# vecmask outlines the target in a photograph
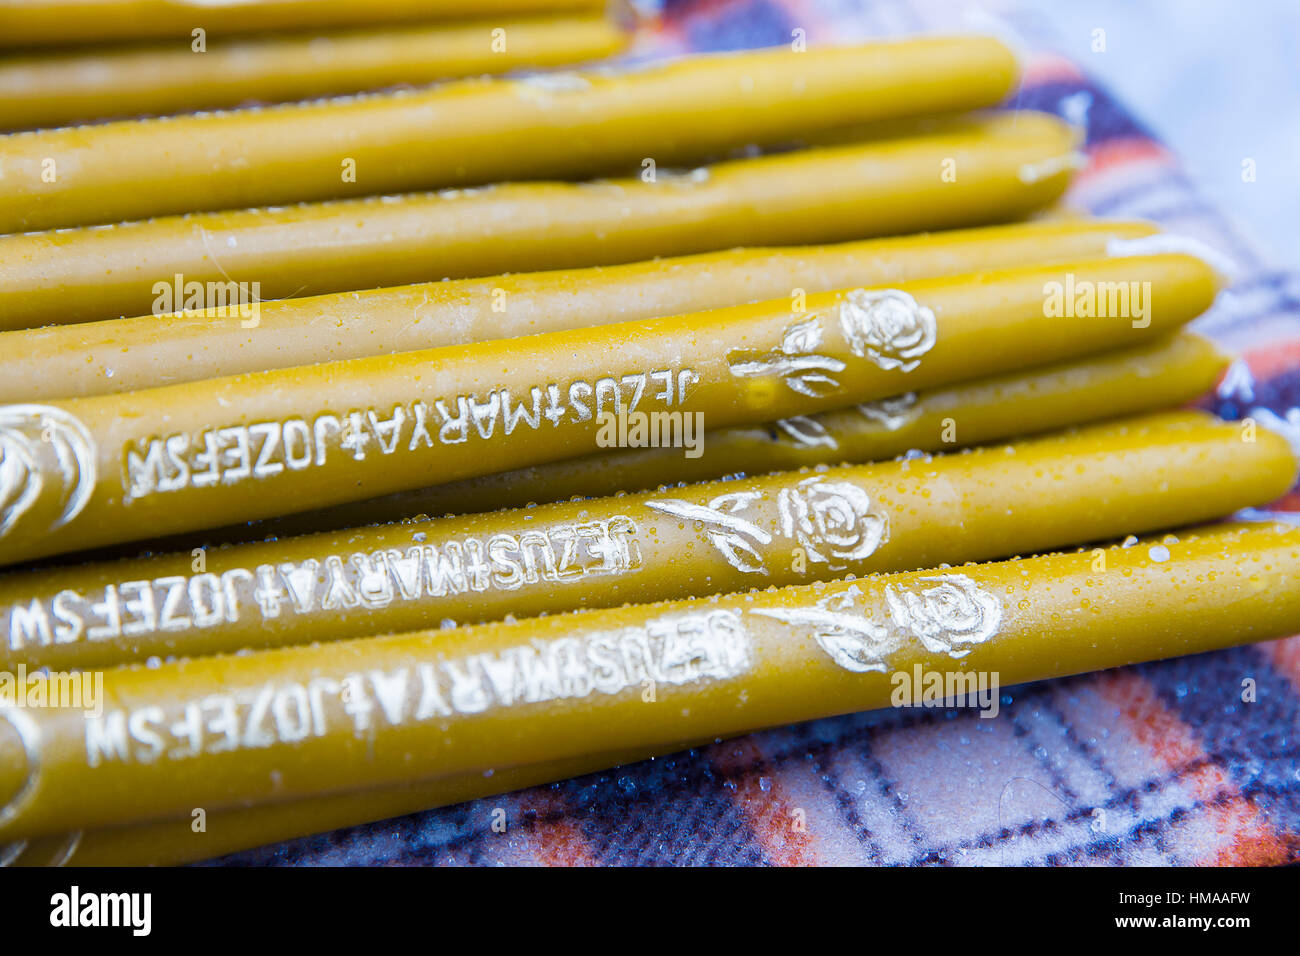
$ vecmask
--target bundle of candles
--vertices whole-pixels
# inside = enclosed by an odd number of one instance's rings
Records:
[[[17,863],[175,863],[582,774],[767,727],[889,705],[892,672],[994,671],[1005,685],[1285,636],[1300,630],[1300,528],[1268,521],[1217,523],[1283,496],[1296,479],[1296,453],[1280,435],[1185,408],[1218,380],[1230,359],[1185,326],[1211,306],[1223,280],[1210,259],[1149,223],[1073,217],[1054,208],[1080,163],[1078,132],[1048,114],[991,111],[1017,86],[1017,61],[993,38],[929,37],[855,46],[760,51],[521,76],[513,71],[600,58],[622,48],[625,34],[588,1],[501,0],[476,6],[501,22],[431,22],[461,5],[405,0],[250,0],[195,9],[164,0],[4,0],[0,41],[26,50],[0,61],[0,124],[24,130],[0,139],[0,671],[34,682],[102,681],[95,707],[0,705],[0,856]],[[486,73],[509,74],[276,106],[240,106]],[[48,44],[108,39],[110,52],[44,50]],[[212,47],[201,57],[174,48],[199,26]]]

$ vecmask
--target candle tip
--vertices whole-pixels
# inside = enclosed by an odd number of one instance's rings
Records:
[[[1236,264],[1228,255],[1193,237],[1169,233],[1157,233],[1153,235],[1129,238],[1114,238],[1108,241],[1106,249],[1109,256],[1134,256],[1179,253],[1194,256],[1209,264],[1219,275],[1224,285],[1230,284],[1240,272]]]
[[[992,37],[1003,44],[1016,62],[1016,77],[1023,77],[1026,65],[1030,58],[1031,47],[1021,32],[1007,20],[978,7],[971,7],[966,10],[964,16],[964,25],[969,31]]]
[[[1026,185],[1032,185],[1043,180],[1065,173],[1072,173],[1087,166],[1087,156],[1081,152],[1073,151],[1065,154],[1023,164],[1018,171],[1018,178]]]

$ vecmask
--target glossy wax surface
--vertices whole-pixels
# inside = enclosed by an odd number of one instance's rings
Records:
[[[97,717],[75,710],[10,711],[22,741],[2,737],[8,801],[0,812],[0,835],[9,838],[182,814],[194,806],[227,807],[246,801],[276,801],[498,766],[514,766],[715,736],[890,705],[893,672],[998,673],[1000,686],[1285,636],[1300,631],[1300,527],[1272,524],[1219,528],[1102,550],[877,576],[714,598],[520,620],[444,632],[425,632],[111,670],[104,676],[108,707]]]
[[[658,486],[822,465],[884,460],[914,451],[938,452],[1114,417],[1174,407],[1194,399],[1214,387],[1230,359],[1210,341],[1194,333],[1180,332],[1144,346],[918,393],[913,392],[820,414],[706,432],[699,458],[686,457],[678,447],[611,448],[589,455],[272,519],[212,535],[203,540],[239,540],[407,519],[417,516],[475,512],[651,489]]]
[[[587,176],[652,157],[661,165],[698,160],[732,147],[785,142],[807,133],[850,124],[995,105],[1008,94],[1018,77],[1014,56],[996,40],[976,37],[926,38],[795,52],[784,49],[696,57],[619,74],[597,72],[526,79],[459,81],[417,92],[14,134],[0,138],[0,233],[114,222],[196,210],[236,208],[529,178]]]
[[[572,323],[578,298],[599,306],[588,311],[613,315],[661,300],[660,316],[712,306],[672,300],[690,294],[707,299],[700,277],[715,276],[714,306],[790,293],[780,264],[793,250],[757,250],[705,259],[563,275],[499,276],[495,273],[591,266],[768,243],[816,243],[1003,221],[1020,217],[1058,198],[1069,181],[1076,138],[1072,129],[1044,114],[1020,113],[1013,117],[947,120],[909,136],[815,148],[715,164],[684,176],[665,169],[651,183],[635,178],[582,183],[510,183],[480,188],[157,218],[147,221],[0,237],[0,329],[144,316],[127,323],[84,330],[88,349],[109,335],[127,345],[170,342],[175,366],[210,370],[215,356],[267,356],[267,367],[285,366],[288,355],[319,362],[322,352],[364,354],[464,341],[456,332],[472,324],[499,338],[531,323]],[[804,251],[813,275],[845,272],[853,250]],[[1071,223],[1039,227],[1045,253],[1094,227]],[[895,240],[923,265],[945,254],[911,238]],[[103,357],[90,366],[103,381],[124,362]],[[948,161],[960,163],[961,175],[949,183],[932,173]],[[376,290],[303,302],[298,297],[351,290]],[[256,316],[220,305],[260,302]],[[987,265],[1018,264],[1000,257],[995,241]],[[745,294],[754,276],[771,294]],[[1043,164],[1050,170],[1026,181],[1021,172]],[[467,276],[495,276],[476,283],[440,281]],[[160,320],[154,313],[187,310],[192,314]],[[851,275],[822,289],[866,281]],[[977,263],[982,253],[971,244],[964,251]],[[367,334],[341,337],[340,329],[358,329]],[[413,282],[423,284],[402,289],[378,289]],[[1027,249],[1025,262],[1043,258]]]
[[[1176,329],[1207,308],[1216,294],[1218,278],[1204,261],[1183,254],[1097,260],[902,283],[896,288],[825,293],[693,314],[260,373],[143,391],[50,403],[0,406],[0,424],[25,453],[0,530],[0,563],[310,509],[590,453],[621,414],[656,412],[659,429],[677,412],[706,428],[771,421],[1148,341]],[[1108,315],[1051,315],[1048,287],[1135,289],[1132,315],[1107,305]]]
[[[104,667],[134,660],[218,653],[419,629],[440,621],[466,623],[679,598],[992,558],[1204,521],[1281,498],[1296,479],[1297,462],[1285,439],[1260,429],[1244,441],[1242,428],[1199,413],[1173,413],[1103,425],[1082,431],[940,457],[786,473],[526,509],[358,529],[214,550],[196,571],[192,553],[0,576],[0,669],[48,667],[55,671]]]
[[[195,833],[191,817],[39,837],[28,841],[0,844],[0,859],[12,866],[157,866],[182,864],[298,837],[459,803],[609,769],[708,742],[703,741],[647,750],[588,755],[578,758],[485,772],[477,771],[403,785],[211,812],[207,816],[208,828]]]
[[[198,53],[187,30],[165,43],[61,52],[31,53],[0,58],[0,131],[47,128],[91,121],[236,106],[247,102],[274,103],[463,77],[574,64],[613,55],[625,45],[627,34],[606,18],[593,16],[425,25],[319,33],[243,40],[213,39]]]
[[[349,0],[223,0],[219,4],[200,0],[6,0],[0,10],[0,47],[51,46],[144,38],[186,38],[194,28],[201,27],[217,35],[245,34],[301,28],[464,18],[471,8],[479,14],[553,13],[604,9],[608,0],[475,0],[470,6],[457,0],[369,0],[365,4]]]

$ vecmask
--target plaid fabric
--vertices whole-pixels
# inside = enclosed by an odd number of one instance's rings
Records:
[[[915,710],[867,713],[775,730],[560,784],[300,840],[226,858],[237,864],[1077,864],[1272,864],[1300,861],[1300,642],[1299,638],[1003,690],[999,719],[981,719],[971,710]],[[1245,356],[1206,405],[1228,418],[1250,416],[1300,432],[1300,275],[1271,270],[1217,210],[1203,202],[1166,148],[1077,66],[1051,51],[1050,37],[1007,3],[985,2],[984,14],[972,20],[969,4],[940,0],[716,0],[669,3],[663,15],[643,27],[636,57],[786,43],[797,26],[814,42],[913,32],[1010,26],[1031,51],[1018,105],[1051,111],[1087,125],[1088,165],[1070,199],[1100,215],[1147,217],[1219,249],[1241,269],[1233,290],[1196,326]],[[1256,681],[1257,701],[1240,701],[1245,678]],[[1300,496],[1293,492],[1276,510],[1300,513]],[[508,830],[493,833],[492,813],[506,810]]]

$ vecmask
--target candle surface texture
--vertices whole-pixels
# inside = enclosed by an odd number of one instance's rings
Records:
[[[928,37],[794,53],[787,48],[695,57],[614,74],[597,71],[516,79],[463,80],[423,90],[0,136],[0,233],[143,219],[152,216],[498,182],[521,178],[571,178],[607,173],[651,157],[661,166],[702,160],[726,150],[751,145],[779,145],[807,134],[856,124],[993,106],[1009,94],[1017,79],[1016,61],[999,41],[982,37]]]
[[[272,516],[582,455],[598,448],[602,431],[631,414],[690,417],[707,428],[776,420],[1148,341],[1176,329],[1210,306],[1219,278],[1203,260],[1173,253],[1034,267],[811,295],[794,305],[787,299],[679,316],[265,372],[107,396],[0,406],[0,435],[16,462],[0,515],[0,563]],[[1093,289],[1091,308],[1078,308],[1075,290]],[[1071,290],[1068,302],[1048,289]]]
[[[894,693],[889,674],[902,671],[998,672],[1002,686],[1283,636],[1300,631],[1300,529],[1292,524],[1219,527],[1106,549],[901,573],[726,596],[504,622],[443,632],[422,632],[109,670],[104,676],[107,706],[98,714],[70,708],[7,709],[0,744],[7,800],[0,809],[0,836],[6,839],[182,815],[195,806],[230,807],[249,801],[272,802],[453,774],[624,750],[639,750],[889,705]],[[658,687],[652,703],[642,696],[647,679]]]
[[[747,245],[830,242],[1018,219],[1059,198],[1074,169],[1058,161],[1074,154],[1076,133],[1044,113],[944,121],[935,130],[903,137],[808,149],[720,163],[683,175],[665,169],[650,183],[638,178],[576,183],[519,183],[228,212],[194,213],[112,225],[0,236],[0,330],[148,315],[129,326],[128,341],[143,320],[155,337],[191,341],[185,330],[200,322],[214,333],[282,342],[300,334],[286,325],[307,322],[337,338],[326,317],[354,320],[375,308],[384,316],[405,308],[400,326],[390,326],[389,342],[399,328],[441,329],[434,309],[482,306],[495,321],[513,323],[514,302],[499,296],[536,294],[546,277],[502,277],[492,280],[486,300],[478,297],[479,282],[442,286],[443,279],[624,263]],[[600,289],[623,275],[647,284],[660,274],[652,262],[584,277]],[[407,284],[422,286],[328,301],[294,302],[299,297]],[[723,254],[713,265],[759,272],[762,264]],[[947,183],[931,173],[946,161],[961,162],[962,177]],[[1059,169],[1026,182],[1020,174],[1027,165],[1056,162]],[[1061,248],[1075,231],[1096,228],[1069,222],[1055,225]],[[912,248],[925,263],[924,240],[897,240],[900,250]],[[1054,229],[1039,226],[1048,255]],[[736,295],[722,305],[765,296]],[[269,345],[241,349],[266,355]],[[647,297],[664,286],[641,286]],[[980,248],[973,243],[965,248],[976,259]],[[723,276],[720,290],[736,287]],[[182,319],[157,315],[188,312]]]
[[[1285,439],[1262,429],[1246,443],[1239,427],[1200,413],[1179,412],[1104,424],[1073,433],[939,457],[793,472],[539,507],[374,527],[212,550],[196,572],[192,553],[0,576],[0,669],[86,669],[157,657],[192,656],[413,630],[441,621],[467,625],[504,618],[681,598],[1006,556],[1208,520],[1280,498],[1296,479],[1297,461]]]

